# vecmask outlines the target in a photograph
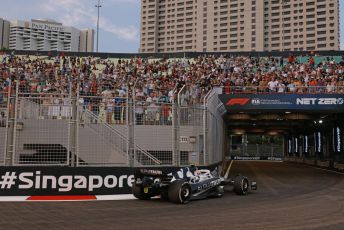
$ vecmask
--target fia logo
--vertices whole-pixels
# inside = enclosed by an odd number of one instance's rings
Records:
[[[253,104],[251,105],[260,105],[261,104],[261,100],[257,98],[253,98],[255,99],[252,99],[251,103]]]

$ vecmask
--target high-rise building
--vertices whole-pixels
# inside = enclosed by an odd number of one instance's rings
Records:
[[[9,38],[10,26],[10,22],[5,20],[1,18],[0,19],[0,49],[4,48],[8,48],[9,46]]]
[[[16,50],[26,50],[49,51],[61,51],[84,52],[93,52],[94,35],[94,31],[91,29],[80,30],[73,27],[65,26],[58,22],[51,20],[43,19],[45,20],[37,20],[33,19],[30,21],[23,21],[19,20],[10,22],[9,37],[8,48]]]
[[[85,29],[80,31],[80,46],[79,48],[80,52],[93,52],[94,50],[94,39],[95,33],[93,29]]]
[[[180,52],[195,51],[199,52],[236,51],[279,51],[314,50],[339,50],[339,0],[215,0],[211,1],[205,0],[141,0],[141,23],[140,52],[146,53],[153,52]]]

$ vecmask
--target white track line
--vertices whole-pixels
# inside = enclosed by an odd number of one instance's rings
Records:
[[[109,201],[112,200],[132,200],[137,199],[131,194],[124,194],[122,195],[98,195],[96,196],[97,200]]]
[[[229,173],[231,168],[234,161],[235,160],[231,160],[230,164],[228,168],[224,177],[226,179],[228,179]]]
[[[119,195],[96,195],[96,200],[86,200],[88,199],[82,200],[29,200],[27,199],[31,196],[0,196],[0,202],[82,202],[101,201],[108,201],[127,200],[132,200],[137,199],[131,194],[123,194]]]
[[[0,202],[22,202],[27,200],[28,197],[29,199],[29,196],[0,196]]]

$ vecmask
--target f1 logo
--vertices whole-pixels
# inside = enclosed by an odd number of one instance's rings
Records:
[[[233,98],[235,99],[230,99],[227,103],[226,105],[229,106],[239,105],[243,106],[247,104],[248,103],[250,99],[248,98]]]

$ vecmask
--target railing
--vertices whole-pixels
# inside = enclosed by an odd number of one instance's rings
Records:
[[[177,95],[177,97],[178,105],[179,105],[184,107],[192,105],[197,105],[201,104],[206,96],[211,90],[209,87],[201,87],[194,85],[189,84],[185,84],[179,91]]]
[[[93,114],[100,122],[110,124],[120,124],[124,125],[127,124],[127,118],[126,114],[127,106],[127,98],[120,97],[116,97],[109,95],[111,96],[80,96],[78,99],[78,103]]]
[[[104,139],[108,142],[112,144],[115,148],[117,150],[123,155],[127,157],[128,155],[128,148],[127,150],[128,142],[128,137],[124,135],[117,130],[111,125],[103,121],[100,121],[98,116],[93,113],[86,108],[83,108],[82,113],[90,118],[91,118],[92,122],[90,123],[86,122],[90,128],[97,132]],[[144,165],[148,163],[142,161],[145,161],[141,159],[145,158],[149,160],[149,162],[155,164],[160,165],[161,161],[137,145],[135,145],[135,151],[142,157],[139,159],[135,159],[139,162],[137,163]],[[94,125],[91,124],[93,123]]]
[[[172,110],[172,104],[168,103],[160,103],[140,101],[135,101],[135,106],[134,110],[135,116],[135,125],[161,125],[165,126],[167,125],[171,126],[172,124],[173,113]]]
[[[116,151],[116,153],[120,154],[126,158],[128,158],[128,151],[127,147],[128,145],[128,141],[126,137],[115,130],[109,125],[99,120],[98,116],[97,116],[88,110],[88,109],[80,107],[82,108],[79,108],[80,122],[81,127],[87,127],[90,129],[99,137],[106,143],[109,144],[111,149]],[[78,165],[83,165],[83,163],[78,161]],[[99,153],[98,156],[102,154],[103,153]],[[110,164],[114,162],[109,162]],[[80,140],[81,144],[83,143]]]
[[[70,119],[71,115],[71,100],[69,94],[45,93],[19,93],[18,96],[20,99],[20,103],[18,106],[19,110],[18,117],[25,119]]]

